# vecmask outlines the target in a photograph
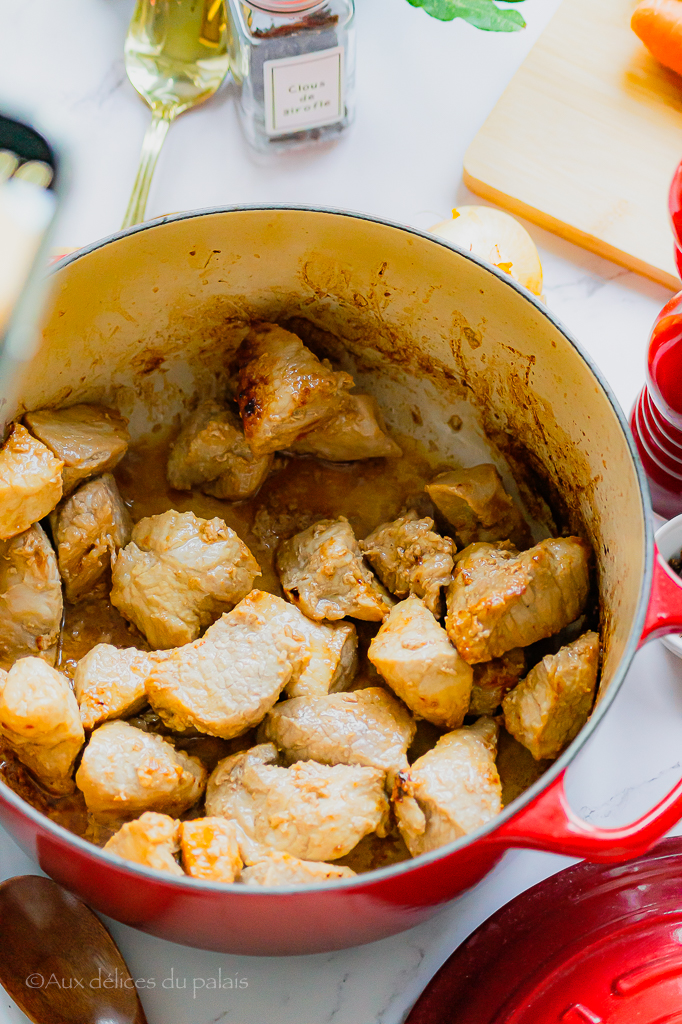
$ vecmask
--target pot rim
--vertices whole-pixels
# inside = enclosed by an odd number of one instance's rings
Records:
[[[651,503],[645,473],[626,418],[610,386],[592,359],[558,318],[535,296],[508,274],[469,251],[428,232],[374,215],[329,207],[282,203],[267,203],[209,207],[166,215],[105,236],[64,257],[49,269],[49,276],[106,245],[143,231],[152,230],[177,221],[230,213],[287,211],[339,216],[365,221],[412,235],[452,251],[478,265],[521,296],[546,318],[586,362],[615,414],[625,438],[637,476],[645,528],[644,564],[636,613],[624,652],[608,689],[577,736],[548,770],[485,825],[453,842],[417,857],[343,880],[285,888],[259,886],[247,888],[236,883],[214,883],[189,877],[175,877],[122,859],[110,854],[53,821],[25,801],[4,782],[0,788],[0,799],[61,841],[75,845],[82,853],[108,867],[129,873],[142,879],[183,891],[188,887],[207,894],[225,894],[264,898],[274,895],[293,898],[306,894],[367,888],[412,871],[427,868],[435,862],[455,854],[462,848],[488,836],[532,802],[558,778],[593,734],[619,691],[638,647],[647,610],[654,561],[654,535]]]

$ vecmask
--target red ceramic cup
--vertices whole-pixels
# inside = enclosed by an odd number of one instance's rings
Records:
[[[682,512],[682,291],[668,302],[657,317],[651,334],[647,360],[646,383],[631,413],[631,425],[649,482],[654,509],[667,519]],[[669,209],[675,241],[675,257],[682,276],[682,163],[674,175],[669,194]]]

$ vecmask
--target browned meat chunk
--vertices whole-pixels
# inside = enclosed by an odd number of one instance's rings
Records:
[[[499,657],[514,647],[523,647],[554,634],[576,619],[584,609],[590,586],[589,571],[590,547],[577,536],[545,540],[520,554],[511,545],[482,543],[473,544],[458,555],[453,581],[448,589],[446,626],[448,634],[462,656],[472,665]]]
[[[254,457],[246,440],[241,420],[232,410],[214,400],[207,400],[200,405],[185,424],[170,451],[167,469],[167,478],[171,487],[181,490],[190,490],[195,487],[212,496],[232,501],[244,500],[256,493],[272,468],[273,456],[267,455],[258,459]]]
[[[319,696],[345,689],[349,686],[357,674],[358,662],[358,638],[355,626],[348,622],[316,622],[308,618],[294,605],[269,595],[259,597],[256,591],[248,596],[247,602],[260,601],[268,617],[276,615],[279,623],[284,627],[291,627],[291,634],[301,641],[300,657],[294,663],[291,677],[285,688],[288,697]]]
[[[599,635],[594,632],[587,632],[575,641],[561,648],[557,654],[545,656],[504,700],[503,707],[506,730],[528,749],[536,760],[557,757],[562,750],[578,733],[587,720],[592,706],[597,679],[599,659]]]
[[[265,846],[286,852],[306,860],[327,861],[344,856],[366,835],[374,831],[385,836],[388,825],[388,804],[384,790],[385,773],[375,768],[341,765],[322,765],[312,761],[298,762],[286,769],[263,760],[274,760],[275,752],[271,744],[265,744],[260,748],[254,748],[257,756],[250,752],[237,754],[220,762],[210,777],[206,800],[207,813],[236,820],[248,837]]]
[[[284,590],[288,598],[310,618],[317,621],[325,619],[338,620],[346,616],[369,621],[381,621],[389,612],[392,602],[388,594],[364,563],[357,540],[347,519],[340,517],[336,520],[322,520],[281,544],[277,552],[276,567]]]
[[[19,658],[29,655],[37,655],[52,665],[55,660],[63,610],[62,591],[56,556],[41,526],[37,524],[9,541],[0,541],[0,667],[9,668]]]
[[[274,324],[264,323],[253,328],[238,354],[241,364],[238,400],[246,437],[254,456],[259,458],[275,451],[290,448],[299,437],[334,414],[354,382],[350,375],[342,371],[336,372],[319,359],[294,335]]]
[[[412,595],[424,599],[427,608],[435,615],[441,614],[441,589],[449,585],[452,579],[454,545],[452,539],[442,537],[433,531],[433,520],[429,518],[420,519],[415,511],[411,510],[396,520],[378,527],[365,540],[360,542],[360,548],[379,578],[391,593],[400,598]]]
[[[239,881],[244,884],[252,886],[281,887],[322,883],[356,876],[351,868],[319,862],[303,860],[284,852],[270,851],[266,856],[242,871]]]
[[[26,413],[23,421],[34,436],[41,441],[64,463],[63,476],[64,495],[69,494],[81,480],[113,469],[124,456],[130,441],[126,420],[115,410],[104,406],[82,404],[63,409],[47,409]]]
[[[16,662],[8,673],[0,673],[0,732],[19,759],[28,767],[44,786],[56,794],[68,794],[74,791],[72,775],[75,760],[85,741],[76,700],[66,678],[39,658],[27,657]]]
[[[437,476],[425,489],[437,508],[453,527],[462,545],[466,546],[476,541],[493,541],[509,540],[519,548],[527,547],[532,541],[529,529],[518,506],[506,492],[496,467],[491,464],[483,464],[467,469],[451,470]]]
[[[182,860],[186,873],[192,877],[232,884],[239,877],[243,864],[239,846],[237,826],[233,822],[217,817],[206,817],[183,822],[181,828],[181,840]]]
[[[111,567],[111,556],[130,541],[132,521],[112,475],[106,474],[78,487],[72,495],[61,502],[50,518],[54,538],[57,545],[59,569],[64,582],[66,598],[74,604],[89,593]]]
[[[184,875],[183,871],[175,857],[179,849],[180,822],[164,814],[147,811],[134,821],[125,823],[105,845],[104,849],[126,860],[175,875]]]
[[[225,615],[208,630],[202,639],[157,658],[146,683],[148,698],[153,708],[170,728],[180,731],[189,727],[226,739],[237,736],[262,720],[307,654],[304,635],[292,625],[291,607],[282,599],[261,591],[252,591],[233,611]]]
[[[292,677],[285,690],[288,697],[320,696],[346,689],[356,676],[358,667],[358,638],[355,626],[349,622],[318,623],[309,619],[293,605],[287,605],[292,628],[304,638],[301,662],[294,667]]]
[[[249,845],[243,848],[243,858],[246,864],[256,860],[261,847],[254,839],[253,819],[250,813],[252,802],[250,795],[242,784],[244,774],[250,767],[271,764],[279,764],[278,750],[273,743],[267,742],[239,752],[221,760],[209,777],[206,792],[206,810],[208,815],[225,818],[236,821]],[[240,843],[243,847],[243,840],[240,836]],[[246,824],[242,825],[242,819]]]
[[[473,670],[460,656],[449,640],[447,634],[419,598],[409,598],[396,605],[370,645],[368,655],[369,659],[389,685],[416,715],[442,727],[451,728],[461,725],[468,708],[472,684]]]
[[[133,715],[142,708],[147,701],[145,684],[152,667],[151,656],[135,648],[118,649],[108,644],[103,643],[95,646],[78,662],[74,676],[74,691],[80,707],[80,713],[84,728],[90,730],[109,719]]]
[[[395,773],[408,767],[406,752],[414,737],[416,726],[407,708],[381,687],[370,687],[350,692],[312,698],[302,697],[278,703],[269,713],[264,724],[264,736],[284,751],[290,762],[312,760],[325,764],[363,765],[380,769],[387,773],[391,783]]]
[[[297,453],[314,455],[329,461],[340,462],[382,457],[400,457],[403,453],[387,432],[383,417],[376,401],[371,395],[354,394],[348,396],[337,413],[294,443],[292,450]]]
[[[473,683],[468,712],[472,715],[493,715],[510,689],[516,686],[526,667],[525,651],[521,648],[515,648],[500,657],[474,666]]]
[[[462,727],[446,734],[439,739],[435,747],[417,760],[408,771],[399,775],[396,781],[393,794],[394,807],[400,831],[410,852],[414,856],[436,849],[474,831],[495,817],[502,809],[500,780],[495,764],[497,745],[497,726],[491,718],[480,718],[474,725]]]
[[[198,760],[185,754],[157,734],[144,732],[122,721],[106,722],[93,732],[76,775],[76,784],[83,794],[88,810],[98,818],[133,818],[148,809],[176,816],[185,812],[201,798],[206,782],[206,771]]]
[[[63,462],[53,456],[49,448],[31,436],[21,424],[14,424],[8,439],[0,450],[0,539],[5,540],[17,536],[44,517],[56,506],[62,496],[62,472]]]
[[[143,519],[134,526],[131,543],[120,552],[113,563],[111,603],[144,633],[152,647],[164,649],[189,643],[198,637],[203,629],[232,607],[249,592],[260,569],[252,554],[238,536],[219,519],[204,520],[189,512],[169,511],[163,514]]]

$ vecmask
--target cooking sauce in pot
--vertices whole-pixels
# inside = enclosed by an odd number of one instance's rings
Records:
[[[311,458],[282,458],[259,492],[252,499],[234,504],[194,491],[179,491],[169,487],[166,480],[166,467],[171,439],[132,446],[114,473],[120,491],[135,521],[173,509],[180,512],[190,511],[204,519],[220,518],[238,534],[257,558],[263,574],[256,582],[258,588],[282,596],[281,586],[274,570],[274,554],[279,543],[319,518],[346,515],[360,539],[381,523],[394,518],[406,504],[430,515],[434,511],[424,492],[424,483],[432,478],[435,468],[411,438],[400,437],[405,457],[387,462],[384,458],[349,464],[324,463]],[[76,663],[97,643],[150,650],[144,636],[121,616],[108,600],[109,583],[76,605],[67,605],[56,667],[72,678]]]
[[[168,486],[165,475],[169,442],[146,446],[133,446],[115,472],[120,491],[128,504],[134,521],[172,509],[192,512],[206,520],[218,516],[241,537],[259,562],[263,575],[255,584],[261,589],[280,595],[282,591],[273,567],[274,552],[279,542],[321,518],[347,516],[359,540],[381,523],[394,518],[403,506],[410,505],[428,514],[432,507],[424,492],[424,486],[437,469],[411,438],[399,436],[395,438],[405,454],[397,460],[376,459],[344,464],[325,463],[311,457],[288,458],[279,456],[273,471],[257,494],[247,501],[232,503],[208,496],[197,490],[191,492],[174,490]]]
[[[191,511],[204,519],[219,517],[243,539],[261,565],[262,577],[255,582],[258,587],[281,596],[280,582],[274,570],[274,556],[278,543],[323,517],[347,516],[360,540],[382,523],[394,519],[405,507],[413,507],[422,515],[433,515],[433,507],[423,487],[443,467],[410,437],[395,436],[404,453],[402,458],[369,460],[350,464],[333,464],[306,457],[280,457],[275,469],[254,498],[234,504],[195,491],[187,492],[170,488],[165,477],[171,435],[152,443],[133,445],[113,473],[134,521],[170,510]],[[72,679],[77,662],[97,643],[149,650],[145,637],[110,604],[108,581],[77,605],[66,604],[56,667]],[[112,831],[92,830],[81,793],[59,799],[45,792],[5,746],[0,745],[0,776],[19,795],[38,810],[71,831],[103,846]],[[210,771],[221,758],[254,744],[254,730],[232,741],[190,734],[183,736],[172,734],[150,710],[134,718],[137,727],[170,735],[177,746],[202,759]],[[503,799],[506,804],[536,780],[551,762],[535,762],[529,752],[501,729],[498,767],[503,787]],[[396,829],[384,839],[369,834],[340,863],[362,873],[410,858],[408,852]],[[358,622],[360,669],[352,688],[382,685],[382,680],[365,656],[370,641],[380,624]],[[409,760],[413,760],[436,741],[440,730],[421,721]]]

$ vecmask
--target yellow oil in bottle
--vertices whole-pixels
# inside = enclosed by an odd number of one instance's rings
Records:
[[[128,33],[125,48],[126,70],[133,85],[154,111],[171,106],[176,108],[177,113],[206,99],[216,91],[228,70],[228,31],[226,20],[225,0],[138,0]]]

